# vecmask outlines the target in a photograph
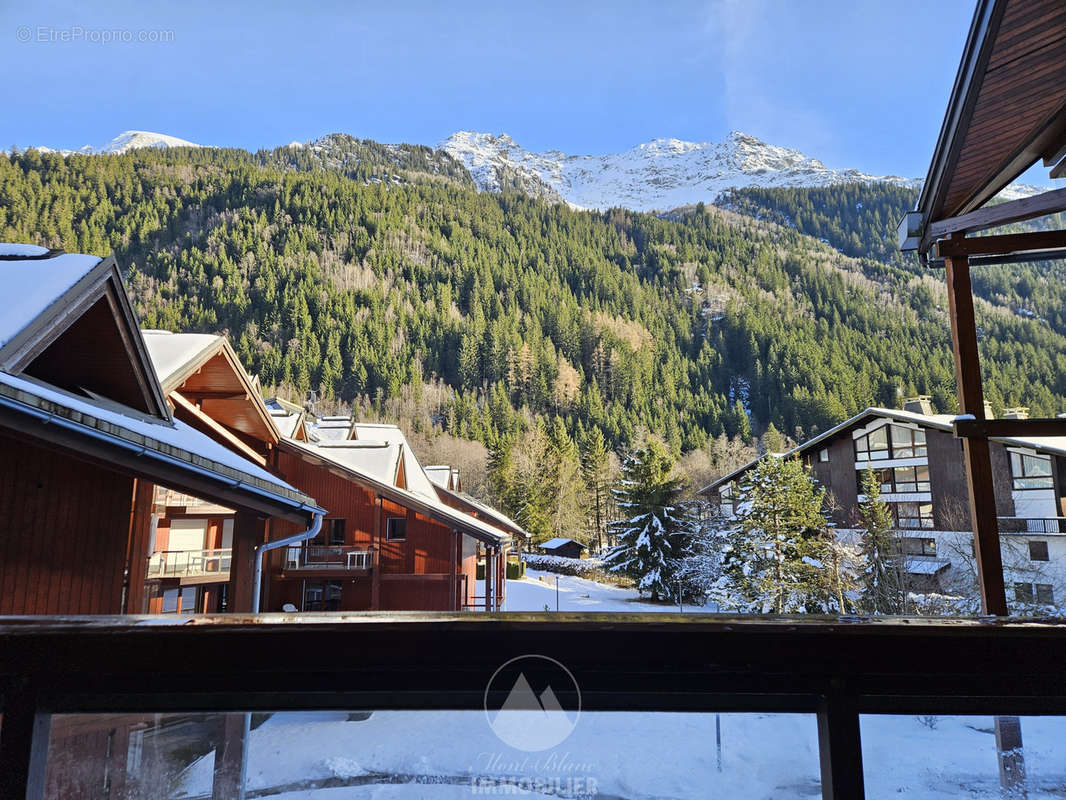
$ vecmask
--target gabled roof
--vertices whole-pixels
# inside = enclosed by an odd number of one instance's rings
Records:
[[[398,487],[393,482],[382,480],[364,469],[351,454],[358,452],[358,447],[305,443],[284,438],[279,445],[280,448],[297,456],[339,471],[354,482],[396,503],[462,532],[480,541],[494,545],[508,542],[511,538],[506,533],[482,521],[447,506],[435,497],[429,497]]]
[[[926,180],[916,210],[921,212],[923,226],[977,209],[1042,157],[1050,167],[1062,157],[1066,141],[1066,9],[1061,0],[979,0]]]
[[[146,329],[143,334],[148,350],[164,390],[169,397],[177,401],[176,393],[189,403],[175,402],[179,412],[191,402],[207,416],[219,423],[257,442],[272,445],[276,444],[281,435],[252,378],[248,374],[226,338],[218,335],[182,333]]]
[[[314,500],[260,467],[244,459],[179,420],[163,420],[114,403],[84,398],[26,377],[0,372],[0,427],[14,428],[21,434],[53,444],[173,488],[182,489],[229,507],[248,508],[304,522],[314,513],[321,513]]]
[[[537,545],[542,549],[555,549],[567,544],[577,544],[583,549],[587,549],[584,544],[568,538],[557,537]]]
[[[954,433],[953,423],[958,417],[950,414],[927,415],[903,410],[870,407],[819,435],[796,447],[776,456],[786,458],[802,455],[833,438],[843,431],[854,427],[863,422],[877,418],[915,424],[949,433]],[[990,441],[996,441],[1004,445],[1031,449],[1047,454],[1066,455],[1066,437],[989,437]],[[757,458],[699,490],[700,495],[729,483],[755,466],[761,459]]]
[[[31,245],[0,244],[0,282],[9,301],[0,306],[0,370],[14,375],[29,374],[48,383],[84,393],[94,392],[166,420],[171,416],[145,348],[137,320],[113,256],[105,258],[90,255],[68,254]],[[61,340],[61,346],[51,347]]]
[[[464,493],[447,489],[438,485],[436,488],[438,496],[445,502],[452,501],[469,512],[477,515],[492,524],[527,540],[531,538],[530,534],[515,521],[496,509]]]

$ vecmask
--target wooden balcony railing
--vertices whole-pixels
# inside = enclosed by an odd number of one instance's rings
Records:
[[[488,690],[493,675],[510,659],[534,653],[566,666],[579,686],[582,711],[705,712],[734,711],[816,713],[823,799],[862,800],[865,792],[860,714],[938,714],[1039,715],[1066,714],[1066,625],[1058,620],[771,617],[641,614],[281,614],[204,616],[187,625],[145,625],[153,617],[0,618],[0,797],[41,798],[44,794],[51,715],[71,713],[135,713],[400,709],[481,710],[505,701],[507,688]],[[236,725],[222,759],[240,761],[243,725]],[[577,707],[574,689],[555,691],[564,708]],[[551,676],[547,665],[542,676],[534,668],[525,676],[535,685],[545,685]],[[431,746],[413,737],[411,747]]]
[[[184,551],[160,551],[152,554],[148,559],[147,578],[196,577],[201,576],[220,577],[229,574],[231,562],[231,550],[227,548]]]

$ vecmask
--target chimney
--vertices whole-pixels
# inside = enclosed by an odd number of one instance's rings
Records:
[[[1003,412],[1003,418],[1007,419],[1024,420],[1029,418],[1029,407],[1013,407],[1011,408],[1005,408]]]
[[[986,400],[984,403],[984,419],[989,420],[995,419],[994,413],[990,402]]]
[[[903,410],[908,412],[931,416],[935,413],[931,400],[931,396],[925,395],[910,397],[904,399]]]

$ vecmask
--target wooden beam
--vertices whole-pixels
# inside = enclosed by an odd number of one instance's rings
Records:
[[[1028,419],[956,420],[953,424],[955,436],[959,438],[1017,438],[1051,436],[1066,436],[1066,418],[1052,418],[1048,419]]]
[[[1066,155],[1058,164],[1053,167],[1050,173],[1051,178],[1055,179],[1063,177],[1066,172]]]
[[[924,252],[937,239],[956,233],[969,233],[1051,214],[1066,210],[1066,188],[1049,191],[1042,194],[985,207],[959,216],[944,219],[928,224],[920,250]]]
[[[1007,613],[991,461],[987,438],[965,438],[963,444],[977,570],[984,613],[1004,617]],[[984,420],[984,405],[974,308],[968,261],[965,256],[945,260],[949,309],[959,402],[962,414],[971,414],[977,420]]]
[[[934,246],[935,258],[943,258],[976,255],[1004,254],[1040,250],[1051,250],[1066,248],[1066,229],[1025,233],[959,238],[955,237],[937,242]]]
[[[199,428],[209,435],[223,439],[221,443],[234,449],[241,455],[264,467],[267,465],[265,457],[257,452],[229,430],[206,414],[198,407],[179,392],[170,392],[170,397],[178,409],[186,414],[190,419],[190,423]]]
[[[199,390],[182,388],[181,394],[187,398],[195,400],[214,399],[222,400],[233,399],[249,399],[248,393],[244,391],[235,392],[230,390]]]

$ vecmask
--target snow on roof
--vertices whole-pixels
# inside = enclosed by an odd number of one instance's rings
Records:
[[[429,497],[395,486],[392,479],[385,481],[370,473],[359,464],[357,452],[362,448],[387,448],[379,443],[349,441],[342,444],[304,443],[285,438],[284,443],[296,451],[303,451],[341,466],[358,479],[366,480],[375,490],[388,495],[397,502],[422,513],[443,521],[483,541],[498,543],[509,541],[510,536],[491,525],[446,505],[435,496]],[[389,445],[388,449],[399,448],[399,444]]]
[[[28,379],[0,372],[0,396],[27,408],[35,408],[71,421],[84,430],[102,431],[114,438],[133,443],[173,460],[183,461],[191,467],[205,468],[230,481],[235,479],[300,505],[315,506],[315,501],[251,461],[245,459],[179,420],[169,422],[114,404],[104,405]]]
[[[26,257],[38,257],[47,255],[50,251],[50,249],[39,245],[18,243],[0,243],[0,258],[5,256]]]
[[[324,441],[314,442],[311,446],[328,454],[328,458],[366,474],[381,482],[394,485],[402,446],[398,443],[343,441]]]
[[[434,465],[423,467],[424,471],[429,479],[433,484],[442,488],[448,488],[448,486],[452,472],[451,466]]]
[[[568,538],[556,537],[540,544],[539,547],[543,549],[554,549],[569,543],[577,544],[584,549],[585,545]]]
[[[211,334],[181,333],[159,330],[142,330],[142,336],[159,380],[164,383],[184,367],[197,359],[205,350],[217,346],[223,337]]]
[[[935,575],[949,567],[950,561],[927,559],[909,559],[905,565],[906,572],[915,575]]]
[[[302,418],[300,413],[281,410],[267,406],[272,418],[279,431],[283,437],[292,438],[295,434]]]
[[[0,305],[0,347],[7,343],[36,319],[103,260],[98,256],[75,254],[60,254],[47,258],[32,258],[50,252],[33,245],[9,244],[0,244],[0,284],[4,287],[5,297],[18,300]]]

